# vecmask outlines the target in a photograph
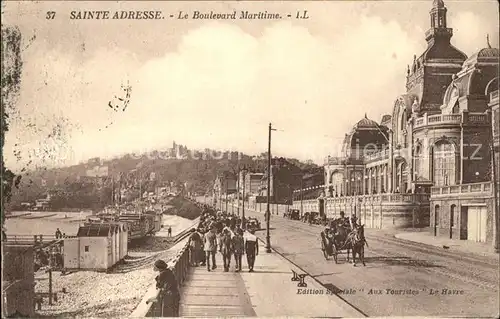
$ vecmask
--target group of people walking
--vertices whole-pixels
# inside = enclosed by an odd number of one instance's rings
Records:
[[[257,238],[253,229],[249,230],[245,232],[241,227],[241,218],[235,215],[220,211],[215,211],[206,206],[200,218],[200,226],[196,229],[191,229],[190,244],[190,260],[192,266],[206,266],[208,272],[217,269],[216,255],[218,251],[222,256],[224,272],[228,272],[231,267],[231,262],[234,257],[234,272],[242,271],[242,256],[246,254],[247,258],[248,271],[253,273],[254,269],[255,259],[259,250]]]
[[[217,269],[217,262],[216,258],[217,252],[221,253],[225,273],[230,270],[232,260],[234,257],[234,271],[239,272],[243,270],[242,257],[245,253],[247,257],[248,272],[253,272],[256,257],[259,251],[258,242],[253,229],[246,232],[240,227],[241,223],[241,218],[233,214],[214,210],[208,206],[204,205],[202,207],[203,211],[200,217],[200,223],[198,229],[191,229],[191,234],[189,239],[190,257],[190,262],[191,266],[206,266],[208,272]],[[158,297],[154,298],[159,300],[160,304],[158,309],[161,313],[156,314],[161,317],[179,317],[180,294],[179,285],[174,273],[165,261],[161,260],[156,260],[154,267],[159,273],[156,279],[156,286],[159,291]]]

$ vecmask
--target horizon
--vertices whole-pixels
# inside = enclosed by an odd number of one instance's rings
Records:
[[[414,55],[420,56],[427,46],[424,35],[429,26],[429,13],[433,2],[429,1],[367,2],[206,3],[206,11],[229,11],[244,8],[256,11],[280,12],[308,10],[310,19],[289,21],[180,21],[141,23],[137,21],[116,21],[106,25],[106,32],[96,33],[96,24],[75,23],[61,18],[47,25],[44,14],[28,19],[22,16],[43,12],[54,3],[4,2],[4,23],[18,26],[22,35],[22,78],[17,105],[5,107],[10,118],[3,151],[5,165],[14,172],[31,166],[64,167],[82,164],[93,158],[113,159],[127,154],[142,153],[165,148],[169,141],[179,140],[193,151],[200,149],[225,150],[257,155],[267,152],[267,126],[270,121],[277,130],[272,134],[272,156],[298,159],[302,162],[309,160],[321,166],[325,158],[341,145],[345,135],[364,115],[380,124],[383,115],[390,114],[398,95],[405,93],[406,66],[411,63]],[[498,3],[494,1],[463,1],[444,1],[448,9],[448,27],[453,28],[452,44],[468,56],[487,46],[487,34],[492,47],[498,47]],[[153,6],[166,12],[189,11],[200,3],[179,2],[158,3]],[[118,9],[119,3],[84,3],[81,10]],[[125,89],[129,103],[118,112],[109,108]],[[71,3],[57,3],[58,12],[71,11]],[[146,32],[154,27],[163,28],[165,32]],[[145,4],[129,3],[131,9]]]

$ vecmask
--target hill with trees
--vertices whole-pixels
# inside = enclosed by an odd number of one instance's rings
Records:
[[[154,191],[156,187],[172,185],[184,192],[203,194],[210,192],[217,175],[226,172],[236,174],[239,168],[245,168],[250,171],[257,172],[264,172],[267,167],[267,158],[265,153],[256,156],[252,156],[235,152],[224,152],[208,149],[201,151],[192,151],[185,146],[174,143],[172,147],[165,151],[153,151],[147,154],[130,154],[107,160],[95,158],[74,166],[52,169],[43,169],[22,174],[18,187],[12,190],[12,197],[7,209],[20,209],[22,203],[33,202],[50,194],[51,208],[56,210],[69,208],[78,209],[98,209],[112,203],[118,189],[127,189],[127,197],[121,200],[131,200],[139,197],[141,193]],[[306,171],[316,169],[316,165],[309,163],[303,163],[295,159],[285,159],[302,170]]]

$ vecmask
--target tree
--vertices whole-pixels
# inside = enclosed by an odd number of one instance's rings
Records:
[[[1,64],[2,68],[1,77],[1,95],[2,99],[1,114],[1,149],[3,150],[5,139],[5,134],[8,130],[8,118],[7,109],[14,110],[18,98],[21,80],[21,71],[22,65],[20,44],[21,46],[21,33],[18,27],[2,26],[2,33],[1,49],[2,55]],[[2,183],[1,216],[1,222],[3,228],[4,220],[5,204],[10,201],[13,187],[18,187],[21,177],[16,175],[6,167],[2,155],[1,165]]]

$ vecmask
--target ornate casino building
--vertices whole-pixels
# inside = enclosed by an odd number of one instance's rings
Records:
[[[415,55],[406,72],[406,92],[396,98],[390,114],[384,115],[379,123],[364,116],[345,136],[340,157],[327,157],[324,166],[325,176],[323,185],[295,191],[294,209],[306,208],[335,219],[342,210],[347,214],[355,214],[366,227],[378,228],[413,227],[429,227],[434,235],[481,242],[492,242],[498,218],[498,198],[494,196],[498,186],[499,140],[498,89],[499,63],[499,49],[492,48],[487,38],[484,48],[468,57],[450,43],[454,31],[447,25],[447,9],[442,0],[434,0],[430,13],[430,28],[425,34],[427,49],[419,56]]]

